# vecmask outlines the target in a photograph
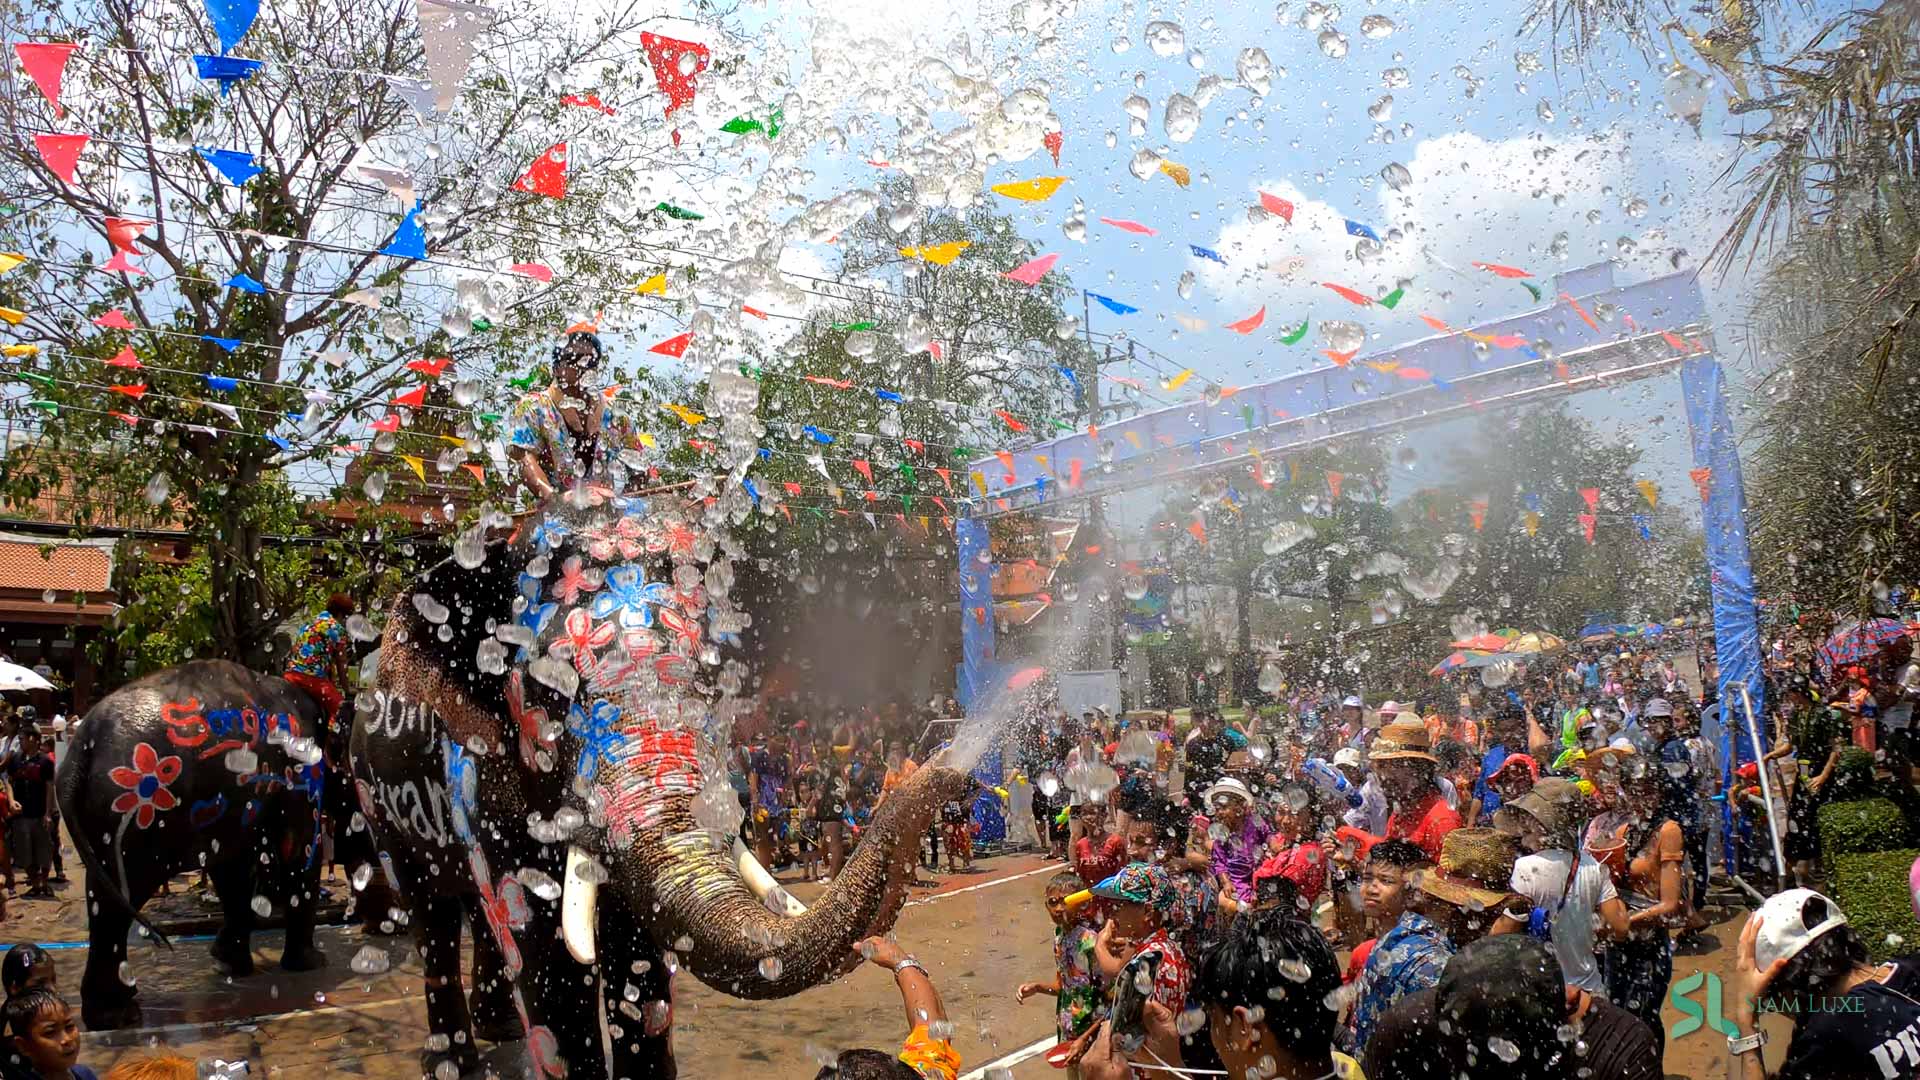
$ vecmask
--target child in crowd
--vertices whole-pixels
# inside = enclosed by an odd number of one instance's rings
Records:
[[[80,1042],[78,1024],[66,1002],[50,989],[30,989],[7,1000],[4,1007],[6,1026],[11,1046],[5,1062],[5,1075],[23,1080],[98,1080],[91,1068],[77,1064]]]
[[[1110,917],[1096,938],[1094,954],[1100,974],[1110,982],[1129,970],[1152,970],[1152,983],[1146,997],[1153,1004],[1177,1016],[1184,1010],[1191,978],[1188,958],[1167,931],[1166,916],[1175,898],[1162,868],[1146,863],[1131,863],[1093,888],[1093,895],[1109,901]],[[1133,1063],[1150,1066],[1158,1064],[1143,1045]]]
[[[1107,832],[1105,807],[1097,804],[1084,803],[1073,807],[1074,818],[1080,825],[1080,835],[1073,845],[1072,869],[1084,881],[1100,882],[1117,873],[1126,862],[1126,846],[1124,838]]]
[[[50,952],[36,944],[23,943],[11,947],[0,962],[0,987],[4,988],[5,996],[11,998],[31,989],[57,990],[56,973]]]
[[[940,826],[947,848],[947,866],[949,873],[972,872],[972,825],[969,802],[959,800],[950,800],[942,805]]]
[[[1360,893],[1363,915],[1374,936],[1356,945],[1349,962],[1349,981],[1362,971],[1378,937],[1396,925],[1410,905],[1413,893],[1412,880],[1417,872],[1431,865],[1424,851],[1407,840],[1382,840],[1369,848],[1361,878]]]
[[[1101,1004],[1102,982],[1094,956],[1096,933],[1087,921],[1088,905],[1069,907],[1068,898],[1084,888],[1082,880],[1071,872],[1061,871],[1049,880],[1045,893],[1046,911],[1055,924],[1053,937],[1057,976],[1050,982],[1029,982],[1021,984],[1017,991],[1017,1000],[1022,1002],[1037,993],[1056,998],[1058,1043],[1067,1043],[1081,1035],[1093,1022]]]
[[[822,832],[822,822],[816,819],[812,811],[820,799],[820,783],[816,773],[809,771],[800,773],[796,783],[795,809],[804,812],[797,814],[798,846],[804,881],[821,880],[822,855],[825,844]]]

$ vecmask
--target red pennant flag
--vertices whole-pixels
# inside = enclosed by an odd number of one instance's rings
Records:
[[[94,325],[105,328],[132,330],[134,326],[118,308],[91,320]]]
[[[1701,467],[1690,470],[1690,476],[1697,488],[1700,498],[1703,503],[1709,500],[1710,495],[1712,471],[1710,467]]]
[[[1578,489],[1579,494],[1586,504],[1589,512],[1597,512],[1597,503],[1599,495],[1599,490],[1596,486]]]
[[[662,341],[650,347],[649,352],[679,358],[683,356],[694,335],[690,331]]]
[[[853,459],[851,463],[858,472],[866,479],[869,484],[873,483],[873,476],[870,461],[863,459]]]
[[[512,186],[514,189],[557,199],[566,196],[566,165],[568,154],[567,143],[563,141],[556,144],[537,158]]]
[[[1289,201],[1263,191],[1259,193],[1262,207],[1269,212],[1276,215],[1291,224],[1295,206]]]
[[[1470,505],[1470,517],[1474,531],[1483,531],[1485,519],[1489,504],[1486,499],[1476,499]]]
[[[111,217],[104,219],[104,227],[111,247],[117,251],[134,252],[133,243],[154,223],[148,220]]]
[[[1004,410],[995,410],[996,414],[1012,432],[1023,432],[1027,430],[1027,425]]]
[[[32,81],[53,106],[56,118],[64,117],[64,109],[60,101],[64,69],[70,56],[79,46],[73,43],[43,43],[21,42],[14,45],[16,53]]]
[[[1325,349],[1321,352],[1330,358],[1337,367],[1348,367],[1357,354],[1358,349],[1342,352],[1330,349]]]
[[[838,379],[814,375],[807,375],[802,378],[807,381],[836,388],[836,389],[847,390],[851,389],[853,385],[850,380]]]
[[[47,167],[65,183],[72,185],[79,157],[90,136],[86,134],[51,134],[35,133],[34,138],[37,147]]]
[[[447,356],[430,360],[425,359],[409,361],[405,366],[410,369],[424,373],[433,378],[437,378],[444,374],[451,362]]]
[[[1329,470],[1325,475],[1329,489],[1333,498],[1340,498],[1345,474]]]
[[[475,463],[463,463],[462,467],[470,472],[477,482],[484,482],[484,471],[482,465]]]
[[[511,272],[519,273],[544,283],[550,283],[554,276],[553,270],[545,264],[534,262],[514,263],[509,268]]]
[[[1448,324],[1442,320],[1428,314],[1421,313],[1418,317],[1431,328],[1442,333],[1447,333],[1452,332]]]
[[[425,384],[392,399],[391,404],[417,410],[423,407],[426,393],[428,388]]]
[[[1372,297],[1347,287],[1338,284],[1322,282],[1322,285],[1348,301],[1361,306],[1370,306],[1376,302]]]
[[[944,354],[943,346],[937,341],[929,342],[928,350],[935,360],[944,360]]]
[[[1249,334],[1260,326],[1264,321],[1266,309],[1263,305],[1257,312],[1241,320],[1225,324],[1225,328],[1240,334]]]
[[[132,398],[139,401],[149,389],[145,384],[131,384],[127,385],[117,384],[110,387],[112,391]]]
[[[870,502],[877,501],[879,497],[877,492],[870,489],[863,493],[866,500]]]
[[[1470,264],[1477,268],[1503,278],[1512,279],[1521,279],[1534,276],[1529,272],[1523,269],[1510,266],[1475,261]]]
[[[903,444],[918,453],[924,455],[925,449],[924,442],[912,439],[903,439]]]
[[[950,492],[952,491],[951,474],[951,470],[944,467],[935,467],[934,471],[940,476],[946,489]]]
[[[400,425],[400,417],[396,414],[390,414],[370,424],[371,429],[377,432],[390,433],[397,431]]]
[[[1597,519],[1593,513],[1582,513],[1577,516],[1582,528],[1586,542],[1591,546],[1595,541],[1595,527]]]
[[[1685,353],[1689,351],[1685,341],[1670,331],[1662,330],[1660,333],[1667,344],[1678,352]]]
[[[132,252],[124,249],[115,251],[109,260],[101,266],[103,271],[139,275],[143,275],[147,272],[140,267],[133,264],[130,259]]]
[[[1011,483],[1014,478],[1014,460],[1010,451],[1001,450],[994,452],[1006,470],[1007,481]]]
[[[693,101],[696,94],[695,77],[708,66],[709,51],[706,45],[642,32],[641,42],[654,71],[657,83],[669,100],[662,116],[669,116],[679,108]],[[691,53],[695,59],[689,67],[683,69],[682,58]]]
[[[584,95],[573,94],[565,96],[562,100],[562,105],[587,107],[595,109],[609,116],[617,115],[612,107],[605,105],[596,93],[590,92]]]
[[[1068,483],[1071,488],[1078,489],[1081,485],[1083,464],[1080,458],[1070,459],[1069,478]]]
[[[1207,543],[1207,536],[1204,524],[1198,520],[1193,520],[1186,529],[1199,543],[1203,545]]]
[[[766,313],[756,308],[743,304],[741,310],[745,313],[764,321],[768,318]]]
[[[123,412],[117,411],[110,411],[109,415],[126,423],[130,426],[137,426],[140,418],[136,416]]]
[[[112,358],[105,361],[106,365],[131,369],[139,369],[144,366],[129,346],[124,348]]]
[[[1056,165],[1059,164],[1064,138],[1062,131],[1054,131],[1043,136],[1043,145],[1049,150]]]
[[[787,495],[797,497],[802,493],[802,486],[796,482],[788,481],[783,483]]]

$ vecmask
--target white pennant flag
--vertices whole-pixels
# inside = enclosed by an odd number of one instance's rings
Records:
[[[495,13],[491,8],[461,0],[418,0],[418,18],[422,33],[428,68],[428,78],[433,86],[433,111],[443,114],[450,110],[457,98],[460,84],[472,59],[474,38],[492,25]]]
[[[236,424],[240,421],[239,413],[234,406],[223,403],[202,400],[198,403],[221,414]]]
[[[411,208],[417,200],[414,176],[410,171],[381,165],[361,164],[357,168],[358,173],[365,178],[379,183],[405,206]]]
[[[426,80],[403,76],[389,75],[386,80],[391,90],[414,111],[420,122],[429,123],[437,119],[434,109],[434,89]]]

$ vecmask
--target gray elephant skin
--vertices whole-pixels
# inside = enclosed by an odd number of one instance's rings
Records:
[[[89,953],[81,990],[83,1019],[91,1030],[138,1026],[142,1017],[131,973],[126,971],[127,934],[136,920],[163,945],[167,941],[138,911],[174,875],[204,867],[220,899],[223,923],[210,951],[227,973],[244,976],[254,970],[250,943],[257,903],[278,905],[285,910],[286,944],[279,963],[284,970],[310,970],[326,963],[312,940],[319,874],[319,832],[326,780],[319,747],[320,707],[310,696],[278,677],[264,676],[227,661],[195,661],[146,676],[107,695],[81,719],[56,776],[57,800],[87,874]]]

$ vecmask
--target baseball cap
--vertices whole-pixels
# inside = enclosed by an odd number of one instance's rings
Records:
[[[1794,957],[1822,935],[1847,924],[1846,916],[1832,900],[1811,889],[1795,888],[1770,896],[1750,918],[1757,921],[1760,927],[1755,942],[1756,970],[1765,971],[1778,961]],[[1806,926],[1803,913],[1808,900],[1819,899],[1827,905],[1829,915],[1813,926]]]
[[[1216,797],[1222,795],[1234,795],[1251,805],[1253,801],[1252,793],[1243,782],[1236,778],[1226,777],[1209,786],[1203,793],[1203,800],[1206,806],[1211,807],[1215,804]]]
[[[1673,717],[1673,707],[1666,699],[1656,697],[1648,701],[1643,710],[1643,715],[1647,717]]]
[[[1113,875],[1096,884],[1090,891],[1097,897],[1141,904],[1164,911],[1172,905],[1173,891],[1165,872],[1159,867],[1143,861],[1129,864]]]
[[[1341,702],[1342,707],[1364,708],[1364,701],[1357,695],[1348,695]]]
[[[1364,754],[1356,747],[1344,747],[1335,753],[1332,760],[1332,765],[1339,766],[1364,767],[1365,762]]]

